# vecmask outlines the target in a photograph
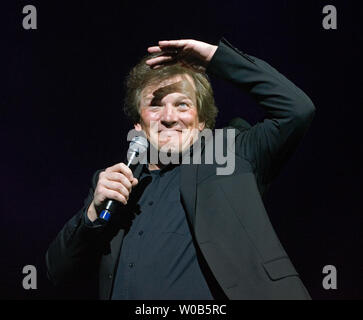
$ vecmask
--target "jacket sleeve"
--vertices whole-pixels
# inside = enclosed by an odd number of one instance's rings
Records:
[[[278,174],[283,166],[294,151],[308,128],[315,114],[315,106],[307,95],[279,72],[267,63],[255,57],[246,54],[233,47],[226,39],[222,38],[214,55],[207,68],[208,73],[227,80],[240,88],[254,99],[265,112],[265,119],[246,130],[237,130],[236,139],[236,154],[248,160],[252,165],[259,184],[268,185]]]
[[[88,197],[85,199],[83,208],[67,222],[50,245],[46,253],[47,277],[56,285],[67,285],[76,282],[81,281],[97,272],[98,266],[101,256],[104,244],[104,237],[105,225],[98,222],[93,224],[86,220],[87,210],[92,201],[95,188],[97,184],[99,173],[103,170],[99,170],[93,176],[92,181],[92,185],[89,191]]]

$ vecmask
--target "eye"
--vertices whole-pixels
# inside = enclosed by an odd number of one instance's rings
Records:
[[[149,106],[149,109],[152,111],[157,111],[162,107],[160,106]]]
[[[177,104],[179,108],[184,109],[188,109],[189,107],[188,103],[184,102],[180,102]]]

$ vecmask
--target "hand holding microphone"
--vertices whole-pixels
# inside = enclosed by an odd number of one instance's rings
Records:
[[[137,136],[132,139],[128,152],[128,159],[127,164],[123,163],[119,163],[106,169],[100,173],[93,200],[87,212],[88,217],[92,222],[96,220],[99,212],[100,218],[108,221],[110,218],[114,209],[119,202],[126,205],[132,188],[138,184],[138,180],[133,175],[132,168],[133,161],[135,157],[145,152],[147,148],[147,140],[141,136]]]

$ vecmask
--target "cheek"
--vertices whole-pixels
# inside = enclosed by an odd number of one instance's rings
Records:
[[[156,112],[152,112],[146,111],[145,110],[141,112],[140,116],[145,128],[148,130],[150,130],[152,123],[152,122],[157,123],[158,123],[160,116],[160,114]]]
[[[160,117],[160,113],[158,112],[149,112],[147,115],[147,119],[150,121],[158,121]]]
[[[198,123],[198,119],[196,110],[189,110],[191,111],[184,112],[180,114],[180,120],[188,127],[195,127]]]

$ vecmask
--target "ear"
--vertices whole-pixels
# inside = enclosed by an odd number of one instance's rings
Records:
[[[134,127],[136,131],[142,131],[142,128],[140,123],[136,123],[135,125],[134,123]]]
[[[205,122],[203,121],[204,122],[200,122],[199,121],[198,126],[199,131],[202,131],[205,127]]]

